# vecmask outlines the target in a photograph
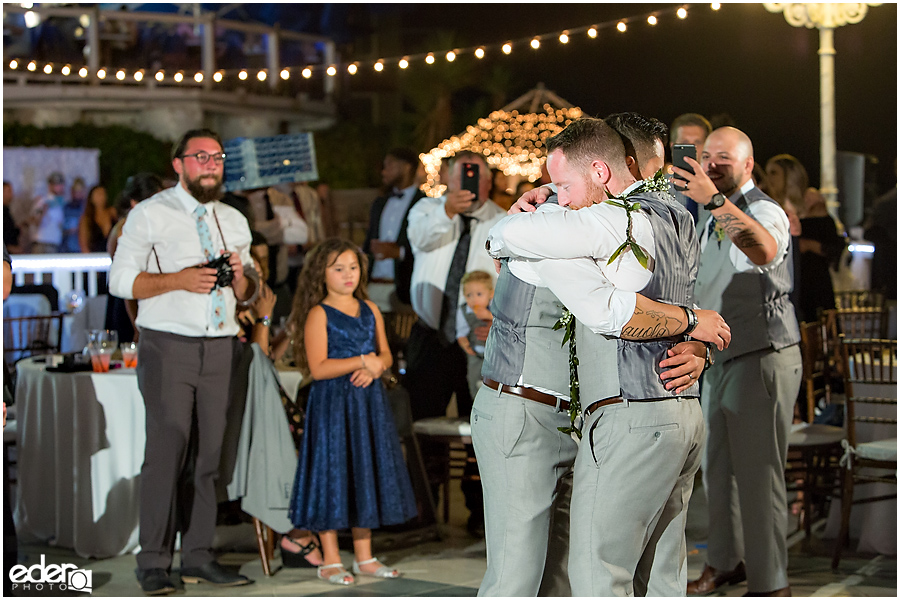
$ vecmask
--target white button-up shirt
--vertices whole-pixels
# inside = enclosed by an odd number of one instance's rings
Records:
[[[175,273],[185,268],[205,264],[207,260],[203,252],[193,212],[199,203],[179,183],[142,202],[129,212],[113,261],[110,273],[110,292],[122,298],[133,298],[133,284],[139,273]],[[225,337],[237,335],[239,329],[236,317],[236,300],[231,286],[224,288],[226,319],[224,330],[215,328],[211,321],[211,295],[177,290],[140,300],[136,323],[138,327],[193,337]],[[244,266],[252,264],[249,252],[251,237],[247,221],[241,213],[228,205],[215,201],[206,204],[206,220],[217,257],[226,251],[238,253]]]
[[[646,286],[652,274],[641,265],[630,251],[621,253],[611,265],[607,264],[608,259],[624,241],[628,221],[625,209],[603,202],[577,210],[572,210],[551,204],[542,204],[534,213],[521,213],[504,218],[489,233],[490,252],[493,256],[520,259],[510,261],[510,271],[525,282],[546,287],[586,326],[597,333],[619,336],[624,325],[632,318],[636,303],[636,294]],[[643,212],[632,212],[632,235],[636,242],[643,247],[649,257],[655,257],[655,243],[650,221]],[[625,195],[641,183],[636,182],[620,195]]]

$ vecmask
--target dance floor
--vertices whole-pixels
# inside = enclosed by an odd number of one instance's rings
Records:
[[[403,571],[404,577],[397,580],[379,580],[359,577],[355,586],[339,587],[315,579],[315,569],[281,569],[277,554],[272,566],[277,570],[272,577],[265,577],[255,549],[255,539],[251,525],[219,526],[215,545],[224,551],[219,561],[255,580],[255,584],[238,588],[216,588],[206,585],[179,586],[176,595],[221,597],[242,596],[341,596],[349,597],[451,596],[474,596],[486,566],[484,541],[470,537],[465,528],[466,510],[457,485],[451,500],[451,519],[442,541],[432,541],[405,548],[385,549],[379,536],[374,537],[376,554],[387,563]],[[832,573],[830,567],[832,540],[822,540],[815,535],[809,544],[803,544],[802,533],[792,537],[789,565],[789,578],[794,596],[897,596],[896,557],[860,555],[848,550],[844,555],[838,573]],[[134,575],[135,561],[133,555],[101,560],[82,559],[70,551],[49,546],[22,544],[20,548],[20,563],[27,564],[39,563],[41,554],[46,555],[46,564],[68,562],[93,571],[93,596],[142,596]],[[689,578],[698,577],[706,557],[706,517],[705,494],[695,493],[688,522]],[[747,592],[746,583],[719,589],[713,596],[741,596]],[[351,552],[344,550],[341,555],[346,566],[352,564]],[[40,596],[40,591],[26,594]]]

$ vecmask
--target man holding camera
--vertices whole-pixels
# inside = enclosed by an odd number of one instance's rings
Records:
[[[146,410],[146,448],[141,474],[140,541],[137,576],[144,592],[151,596],[175,592],[170,576],[176,530],[182,531],[181,579],[187,583],[205,582],[226,587],[250,583],[248,578],[226,571],[216,562],[211,550],[215,529],[217,505],[214,486],[224,434],[235,336],[238,331],[235,304],[251,301],[257,285],[245,275],[243,264],[252,264],[249,252],[251,237],[246,219],[236,210],[221,203],[224,159],[220,137],[206,128],[186,132],[173,151],[173,166],[180,183],[159,193],[133,208],[124,227],[111,268],[110,290],[115,296],[140,300],[136,324],[141,330],[137,375]],[[189,454],[194,412],[196,416],[196,460],[192,482],[179,481]]]

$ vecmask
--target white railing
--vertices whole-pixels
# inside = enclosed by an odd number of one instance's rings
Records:
[[[52,254],[12,255],[12,271],[16,285],[51,283],[58,292],[60,300],[64,301],[72,291],[82,291],[87,298],[97,296],[99,291],[99,273],[108,274],[112,260],[108,253],[91,253],[89,254]]]

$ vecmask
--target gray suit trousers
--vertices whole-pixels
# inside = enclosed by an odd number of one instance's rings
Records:
[[[709,434],[703,465],[704,484],[709,498],[708,564],[717,570],[732,570],[741,560],[745,561],[750,592],[768,592],[787,586],[787,508],[784,472],[787,450],[787,439],[802,375],[801,355],[798,345],[777,351],[767,350],[750,353],[712,367],[704,377],[703,410]]]
[[[550,406],[481,386],[475,399],[471,416],[472,438],[480,472],[484,496],[487,568],[478,596],[564,596],[570,593],[566,571],[569,515],[568,506],[571,489],[571,473],[578,447],[570,435],[562,433],[556,428],[569,425],[568,415]]]
[[[684,530],[687,508],[693,487],[693,479],[700,465],[705,434],[701,410],[697,399],[672,399],[660,401],[620,403],[596,410],[586,420],[575,466],[570,529],[569,576],[574,596],[684,596],[687,582]]]

